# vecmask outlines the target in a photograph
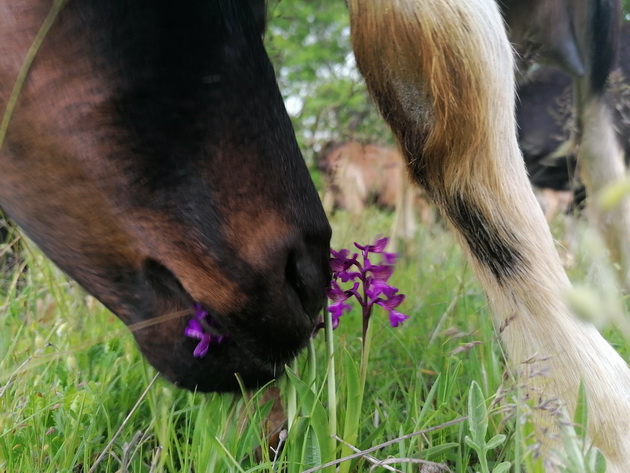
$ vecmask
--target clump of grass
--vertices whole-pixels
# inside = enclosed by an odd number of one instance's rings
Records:
[[[329,436],[333,412],[339,427],[356,418],[357,434],[353,447],[361,451],[375,448],[365,455],[346,448],[355,456],[343,462],[351,472],[369,472],[375,461],[399,461],[386,466],[405,472],[417,472],[419,466],[406,460],[434,462],[438,471],[465,473],[482,470],[479,452],[467,445],[464,437],[471,436],[470,425],[460,420],[468,414],[473,380],[479,387],[487,407],[486,448],[495,435],[505,435],[503,443],[485,451],[489,470],[508,460],[514,470],[545,471],[536,461],[535,437],[530,414],[537,406],[518,401],[525,396],[518,384],[505,377],[503,354],[494,332],[484,296],[450,234],[441,228],[420,231],[416,239],[417,253],[413,260],[402,257],[388,282],[407,294],[403,309],[410,317],[402,328],[393,329],[386,318],[372,318],[369,362],[365,369],[365,387],[359,396],[362,312],[357,306],[343,316],[343,322],[334,333],[334,370],[328,365],[328,341],[318,336],[311,349],[296,361],[292,376],[282,382],[296,384],[295,416],[283,449],[274,456],[261,426],[272,405],[262,402],[262,392],[236,396],[183,392],[159,378],[117,436],[118,431],[156,372],[142,359],[127,328],[33,249],[24,252],[28,271],[20,277],[20,284],[0,285],[0,472],[31,472],[88,471],[113,438],[111,448],[96,469],[102,472],[300,472],[341,458],[342,441],[349,441],[342,427],[335,431],[339,441]],[[348,247],[356,240],[364,241],[391,228],[391,215],[372,209],[358,222],[341,213],[333,219],[333,248]],[[601,461],[582,441],[576,429],[577,455],[592,471],[600,472]],[[583,280],[590,270],[589,261],[580,253],[575,260],[587,266],[572,268],[573,278]],[[619,332],[607,330],[621,353],[630,354],[630,345]],[[335,377],[334,390],[327,384],[333,372]],[[17,275],[9,273],[4,280],[14,281]]]

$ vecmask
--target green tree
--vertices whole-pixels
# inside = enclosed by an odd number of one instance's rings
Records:
[[[269,4],[269,24],[266,36],[266,45],[277,74],[279,84],[293,122],[300,145],[309,164],[313,164],[313,159],[326,142],[354,140],[383,143],[392,141],[390,132],[378,114],[368,95],[364,82],[357,70],[350,43],[350,30],[347,8],[344,1],[318,0],[278,0]]]

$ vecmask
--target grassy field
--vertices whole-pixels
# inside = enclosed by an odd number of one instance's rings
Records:
[[[400,328],[391,328],[384,313],[376,312],[372,320],[372,339],[364,393],[357,384],[361,345],[361,321],[358,309],[344,316],[334,335],[336,384],[332,393],[327,382],[326,343],[322,332],[314,341],[311,356],[305,355],[293,366],[302,380],[281,381],[285,404],[292,405],[295,417],[283,450],[276,456],[266,448],[261,426],[270,404],[260,405],[260,392],[242,396],[197,394],[178,390],[159,378],[151,385],[156,372],[142,359],[124,325],[62,274],[35,250],[27,252],[28,269],[17,292],[12,274],[0,290],[0,467],[0,472],[238,472],[273,471],[300,472],[346,454],[337,442],[329,438],[329,424],[335,415],[338,437],[346,438],[343,426],[358,422],[355,446],[363,450],[388,441],[394,442],[371,453],[374,461],[389,460],[388,471],[381,465],[372,471],[435,472],[450,471],[459,473],[491,471],[502,462],[510,462],[509,471],[519,472],[528,464],[536,472],[536,448],[527,414],[532,406],[520,400],[519,385],[504,372],[504,356],[493,330],[484,296],[449,232],[437,227],[419,232],[414,252],[399,263],[392,283],[408,296],[400,309],[412,317]],[[586,316],[602,316],[600,323],[625,317],[622,302],[609,283],[610,275],[598,261],[585,256],[589,238],[585,238],[570,271],[573,280],[587,282],[575,297]],[[340,213],[333,218],[333,247],[350,247],[353,241],[368,242],[390,229],[391,216],[371,209],[361,220]],[[630,346],[618,331],[606,328],[607,336],[628,360]],[[342,463],[342,471],[371,471],[371,461],[364,457]],[[488,441],[497,434],[505,436],[488,443],[481,455],[464,440],[467,435]],[[478,400],[479,393],[486,402],[468,421],[460,420],[469,414],[469,400]],[[445,465],[448,469],[416,463],[420,459]],[[428,431],[405,439],[404,435],[423,430]]]

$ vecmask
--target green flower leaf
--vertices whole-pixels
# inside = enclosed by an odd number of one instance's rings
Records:
[[[494,467],[493,472],[494,473],[503,473],[507,472],[510,468],[512,464],[508,461],[499,464]]]
[[[490,450],[495,448],[502,444],[506,439],[506,435],[502,434],[497,434],[488,441],[485,447],[486,450]]]
[[[468,401],[469,430],[473,439],[477,444],[482,445],[484,444],[488,426],[488,420],[486,402],[481,389],[477,382],[473,380],[470,387]]]

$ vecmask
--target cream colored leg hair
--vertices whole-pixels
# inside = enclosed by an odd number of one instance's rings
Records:
[[[560,399],[572,413],[581,379],[586,385],[589,409],[589,432],[593,441],[606,454],[611,473],[630,473],[630,370],[621,358],[593,327],[574,318],[563,301],[563,294],[571,287],[555,250],[547,224],[530,187],[516,140],[514,114],[513,57],[498,10],[493,0],[350,0],[353,45],[359,66],[372,94],[396,135],[409,162],[410,172],[450,222],[467,253],[486,292],[494,314],[494,323],[502,338],[512,369],[548,399]],[[543,424],[555,422],[553,417],[536,421]]]
[[[585,111],[583,115],[584,129],[579,148],[578,162],[580,163],[582,179],[586,186],[588,195],[595,196],[608,185],[623,179],[626,172],[626,167],[624,161],[624,153],[619,143],[611,110],[602,98],[594,98],[584,105]],[[619,265],[619,276],[622,286],[630,292],[630,246],[628,238],[630,234],[630,199],[625,198],[613,209],[605,212],[601,207],[597,198],[589,199],[588,208],[590,221],[597,225],[606,241],[606,245],[611,254],[611,260]]]

